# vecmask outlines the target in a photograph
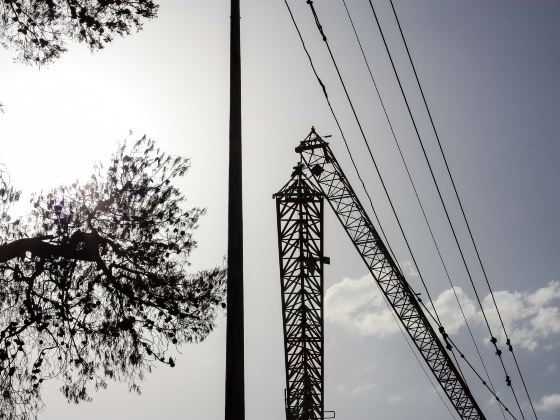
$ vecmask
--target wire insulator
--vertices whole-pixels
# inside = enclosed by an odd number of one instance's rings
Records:
[[[513,347],[511,343],[511,340],[508,338],[506,342],[506,344],[508,347],[509,351],[513,353]]]

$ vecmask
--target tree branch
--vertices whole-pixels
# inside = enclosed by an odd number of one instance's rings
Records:
[[[97,251],[99,243],[96,239],[94,235],[85,233],[78,231],[73,234],[67,243],[55,244],[44,241],[45,237],[31,238],[22,238],[6,244],[0,245],[0,263],[6,262],[18,257],[24,257],[28,252],[37,257],[44,258],[58,258],[58,257],[75,260],[86,261],[96,261]],[[77,244],[84,244],[81,248]]]

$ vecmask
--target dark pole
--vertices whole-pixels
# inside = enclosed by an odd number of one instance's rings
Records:
[[[241,71],[240,48],[240,11],[239,0],[231,0],[230,78],[230,114],[229,137],[229,178],[228,211],[228,245],[227,312],[226,353],[225,419],[226,420],[244,420],[245,416],[244,385],[244,336],[243,283],[243,228],[242,205],[242,158],[241,135]]]

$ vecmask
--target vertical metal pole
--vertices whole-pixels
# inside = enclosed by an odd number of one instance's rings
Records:
[[[226,356],[225,405],[225,420],[244,420],[245,416],[244,385],[244,329],[243,288],[243,228],[242,205],[242,158],[241,135],[241,71],[240,48],[240,11],[239,0],[231,0],[230,76],[230,114],[229,137],[229,183],[228,206],[228,253],[227,308]]]

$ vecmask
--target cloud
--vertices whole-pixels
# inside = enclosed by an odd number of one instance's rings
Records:
[[[362,376],[371,374],[371,373],[377,369],[377,364],[375,363],[370,363],[361,369],[357,372],[357,376]]]
[[[349,393],[349,395],[353,395],[353,396],[368,392],[377,387],[378,386],[374,383],[363,383],[365,384],[360,384],[353,388]]]
[[[434,304],[439,315],[442,324],[448,334],[457,334],[462,326],[465,324],[463,316],[461,313],[457,299],[460,303],[464,314],[468,321],[476,317],[477,314],[476,305],[459,286],[454,288],[444,291],[435,299]]]
[[[560,333],[560,308],[557,306],[560,300],[560,282],[552,281],[548,285],[533,292],[501,291],[494,292],[494,297],[500,310],[500,313],[513,344],[531,351],[535,350],[541,341],[555,334]],[[436,299],[434,303],[443,324],[449,334],[457,334],[465,322],[456,299],[460,301],[466,320],[481,325],[486,324],[481,310],[477,310],[477,303],[472,299],[459,287],[442,292]],[[491,295],[489,294],[482,299],[482,305],[493,332],[499,339],[503,344],[506,339],[502,326]]]
[[[377,387],[377,384],[370,382],[364,382],[349,386],[345,383],[339,383],[336,387],[338,392],[344,394],[355,397],[365,393],[369,393],[373,389]]]
[[[328,288],[325,294],[325,316],[326,320],[343,326],[352,331],[364,336],[372,336],[381,337],[398,331],[398,327],[385,304],[383,295],[372,278],[368,275],[356,280],[345,278],[340,282]]]
[[[546,395],[541,398],[539,402],[535,406],[535,410],[543,412],[552,412],[556,411],[560,409],[560,394],[552,394],[550,395]]]
[[[404,399],[404,396],[401,394],[391,394],[393,395],[389,395],[387,399],[390,404],[396,404],[400,402]]]
[[[557,365],[555,363],[551,363],[545,370],[545,373],[548,374],[554,374],[557,370]]]
[[[560,333],[560,281],[551,281],[548,285],[533,292],[501,291],[493,292],[505,325],[514,346],[532,351],[538,348],[542,341]],[[325,295],[326,320],[338,324],[360,335],[380,337],[397,332],[398,328],[385,304],[383,295],[370,275],[354,280],[347,278],[329,288]],[[460,301],[466,319],[473,325],[485,328],[483,315],[475,301],[468,296],[460,287],[443,291],[438,295],[434,302],[447,333],[458,334],[465,323],[456,300]],[[505,339],[499,318],[494,306],[492,298],[489,294],[481,300],[486,314],[495,335],[504,343]]]
[[[405,260],[400,262],[400,266],[406,276],[418,277],[418,273],[414,264],[409,260]]]
[[[493,293],[507,330],[514,345],[519,346],[531,351],[536,350],[541,341],[553,335],[560,333],[560,310],[558,305],[560,301],[560,281],[551,281],[548,285],[533,292],[518,292],[500,291]],[[491,326],[503,343],[505,339],[499,318],[490,295],[483,299],[483,305]],[[482,319],[482,315],[480,312],[477,318]]]

